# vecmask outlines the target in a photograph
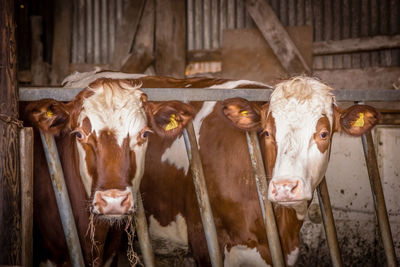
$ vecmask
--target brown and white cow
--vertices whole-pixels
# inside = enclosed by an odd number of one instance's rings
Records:
[[[30,103],[26,108],[26,117],[38,129],[56,136],[57,143],[80,240],[82,245],[86,265],[103,266],[119,248],[121,229],[110,228],[109,221],[121,221],[136,210],[136,197],[145,166],[145,155],[150,131],[163,138],[173,138],[180,135],[183,128],[192,117],[192,106],[176,101],[171,101],[155,103],[147,100],[146,94],[139,90],[140,84],[137,80],[118,80],[103,78],[92,83],[70,102],[64,103],[50,99],[45,99]],[[39,238],[40,245],[35,247],[36,251],[35,256],[37,262],[47,260],[56,265],[70,265],[67,248],[43,151],[40,141],[36,137],[35,152],[35,170],[34,187],[35,225]],[[94,237],[88,230],[90,213],[96,215]],[[166,131],[166,125],[170,124],[173,116],[174,128]],[[92,241],[97,245],[92,247]]]
[[[275,210],[282,246],[287,264],[292,266],[297,260],[299,249],[299,232],[313,191],[323,177],[327,167],[333,133],[338,132],[358,136],[369,130],[377,123],[379,116],[373,107],[357,105],[344,110],[338,108],[330,88],[317,80],[305,77],[298,77],[278,84],[269,102],[262,105],[238,98],[217,102],[192,103],[196,108],[196,115],[193,121],[196,132],[220,247],[224,255],[224,266],[264,266],[271,265],[271,261],[245,135],[243,130],[255,130],[260,132],[260,142],[269,181],[269,199],[277,204]],[[171,140],[164,140],[152,135],[145,161],[153,166],[146,169],[141,186],[145,208],[148,214],[150,230],[156,252],[163,254],[172,253],[184,253],[191,250],[199,266],[206,266],[210,265],[203,229],[182,137]],[[224,88],[247,87],[266,87],[248,81],[184,80],[178,80],[144,77],[140,79],[144,87],[219,87]]]

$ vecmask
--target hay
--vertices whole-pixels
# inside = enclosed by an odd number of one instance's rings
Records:
[[[133,224],[133,215],[129,216],[129,217],[125,227],[125,231],[127,235],[128,241],[127,256],[131,266],[135,266],[138,264],[142,265],[138,256],[134,251],[133,248],[133,241],[135,233],[135,228]]]

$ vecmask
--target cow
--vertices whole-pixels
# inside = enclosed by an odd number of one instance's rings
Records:
[[[25,121],[45,133],[55,136],[66,183],[86,266],[98,266],[109,265],[118,251],[121,233],[125,229],[117,226],[125,224],[136,210],[138,189],[145,167],[145,155],[150,133],[169,139],[179,136],[183,128],[192,118],[193,110],[191,106],[178,101],[151,102],[147,100],[147,96],[140,90],[140,83],[134,79],[126,80],[106,78],[101,78],[87,85],[72,101],[65,103],[51,99],[44,99],[29,103],[25,109]],[[67,266],[71,265],[47,165],[39,136],[35,134],[34,181],[34,202],[35,244],[35,261],[37,265],[41,262],[59,266]],[[166,130],[166,125],[170,124],[172,116],[174,127]],[[138,75],[127,75],[132,78]]]
[[[282,247],[286,263],[290,266],[295,264],[299,251],[299,232],[314,190],[324,175],[328,162],[333,132],[339,132],[357,137],[369,130],[379,121],[379,114],[374,108],[363,105],[356,105],[344,110],[338,108],[330,87],[315,79],[306,77],[297,77],[278,84],[268,103],[258,103],[239,98],[228,99],[220,102],[191,102],[195,115],[193,122],[198,143],[217,233],[220,248],[223,253],[225,266],[267,266],[272,264],[255,182],[244,131],[259,131],[260,143],[269,184],[268,198],[273,202]],[[146,154],[146,166],[140,188],[142,195],[154,251],[160,255],[172,255],[179,256],[191,253],[198,266],[210,266],[210,261],[193,183],[183,139],[180,135],[169,139],[150,134],[148,148]],[[204,87],[219,88],[271,88],[265,84],[243,80],[238,81],[208,78],[177,79],[166,77],[141,76],[136,79],[145,88],[200,88]],[[107,77],[119,74],[107,72],[96,72],[84,75],[87,83],[103,75]],[[75,87],[73,77],[68,80],[69,85]]]
[[[274,209],[285,261],[288,266],[294,266],[299,253],[299,232],[314,190],[324,176],[328,163],[333,133],[338,132],[352,136],[359,136],[370,130],[379,121],[379,113],[372,107],[364,105],[355,105],[343,110],[338,107],[331,88],[316,79],[307,77],[297,77],[279,83],[274,90],[269,101],[265,103],[257,103],[238,98],[234,98],[219,102],[190,103],[196,108],[196,114],[193,120],[215,223],[219,245],[224,257],[224,266],[267,266],[272,264],[254,177],[244,131],[258,131],[260,143],[269,184],[268,197],[274,204]],[[153,166],[146,169],[141,185],[145,209],[147,213],[153,248],[158,254],[174,254],[179,255],[191,252],[198,266],[211,266],[187,157],[182,138],[178,137],[173,140],[164,140],[152,134],[145,161]],[[176,80],[146,77],[140,79],[144,87],[176,87],[267,88],[267,86],[247,81],[229,81],[197,79]]]

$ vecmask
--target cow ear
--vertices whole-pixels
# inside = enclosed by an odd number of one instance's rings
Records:
[[[379,121],[380,117],[380,113],[374,108],[370,106],[366,105],[354,105],[342,111],[335,112],[337,119],[335,125],[336,125],[335,130],[338,131],[342,131],[350,135],[355,136],[359,136],[372,129]]]
[[[189,122],[193,119],[195,112],[193,107],[187,104],[183,103],[179,101],[155,102],[149,101],[144,101],[143,104],[149,123],[149,127],[159,135],[159,136],[172,138],[181,135],[183,130]]]
[[[30,103],[26,108],[25,113],[27,114],[28,118],[33,124],[36,127],[44,132],[52,134],[57,135],[68,126],[69,120],[69,113],[68,106],[65,104],[52,99],[44,99]]]
[[[225,117],[236,127],[243,130],[260,130],[261,128],[260,109],[257,105],[250,102],[242,98],[231,98],[226,100],[222,102],[222,112]]]

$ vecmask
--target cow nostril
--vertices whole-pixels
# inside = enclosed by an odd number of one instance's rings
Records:
[[[290,190],[291,194],[292,192],[293,194],[298,186],[299,182],[297,180],[296,182]]]
[[[125,206],[129,207],[130,205],[130,198],[131,200],[130,194],[127,194],[123,200],[121,201],[121,205],[122,207]]]

